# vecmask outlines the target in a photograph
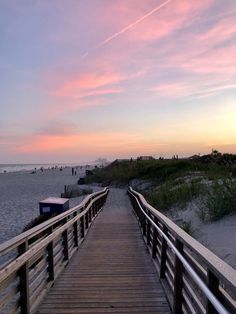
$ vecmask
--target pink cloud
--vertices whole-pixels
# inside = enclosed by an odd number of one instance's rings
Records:
[[[164,6],[158,11],[125,32],[121,31],[134,23],[137,20],[153,9],[157,6],[157,2],[145,2],[137,6],[136,2],[130,1],[121,1],[118,3],[114,2],[108,6],[109,14],[105,15],[105,22],[110,25],[114,32],[102,40],[101,43],[107,42],[107,41],[118,33],[122,32],[123,40],[140,41],[154,41],[170,34],[174,31],[184,26],[189,23],[192,23],[195,18],[202,12],[211,6],[214,2],[214,0],[196,1],[193,2],[188,0],[174,0],[176,1],[171,1]],[[165,1],[159,1],[159,5],[165,3]],[[114,10],[114,14],[110,13]]]
[[[236,45],[231,45],[208,51],[197,56],[197,54],[190,59],[186,61],[182,60],[182,68],[195,73],[204,74],[220,74],[229,77],[236,74],[236,66],[235,62],[236,58]]]
[[[226,40],[233,38],[236,34],[235,16],[233,17],[230,16],[223,19],[219,21],[205,32],[198,35],[197,39],[200,41],[210,44],[219,43]]]
[[[123,153],[125,152],[127,153],[132,145],[136,146],[140,139],[139,135],[136,135],[125,132],[110,132],[106,133],[102,132],[88,133],[84,133],[64,134],[53,135],[49,134],[41,135],[34,135],[24,140],[22,144],[15,148],[13,152],[21,154],[26,154],[26,153],[43,155],[44,154],[48,155],[62,151],[66,151],[70,153],[80,148],[79,155],[85,152],[91,154],[105,154],[117,152]]]
[[[168,96],[175,97],[188,95],[190,91],[190,86],[183,82],[175,82],[171,83],[161,83],[156,86],[151,88],[150,91],[155,92],[160,95],[163,96]]]
[[[77,97],[83,97],[83,94],[87,95],[87,93],[91,94],[94,89],[96,91],[98,88],[110,86],[118,83],[124,79],[121,75],[113,74],[100,74],[102,75],[86,73],[88,74],[84,74],[77,78],[74,78],[70,79],[52,93],[56,96],[70,96],[75,94],[78,93],[78,95],[82,95]],[[115,93],[119,91],[114,89],[113,91]],[[113,92],[112,91],[112,89],[111,88],[109,93]],[[101,94],[103,90],[100,90]],[[97,91],[98,95],[100,91]],[[106,89],[104,89],[104,94]]]

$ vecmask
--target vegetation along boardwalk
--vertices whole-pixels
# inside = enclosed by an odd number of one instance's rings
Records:
[[[103,210],[98,216],[91,228],[84,242],[67,267],[50,290],[39,309],[38,314],[55,313],[170,313],[169,307],[164,294],[162,287],[158,281],[158,277],[151,256],[148,252],[144,242],[136,219],[133,213],[132,207],[125,190],[117,189],[111,189],[106,203]]]

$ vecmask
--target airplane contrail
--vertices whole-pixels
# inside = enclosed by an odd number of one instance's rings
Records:
[[[167,5],[168,3],[172,1],[173,0],[168,0],[156,7],[150,11],[134,22],[125,27],[119,31],[110,36],[97,45],[93,50],[96,50],[100,48],[108,43],[126,32],[137,25],[138,24],[153,14],[158,11],[163,7]],[[89,54],[89,52],[85,52],[81,58],[86,58]]]

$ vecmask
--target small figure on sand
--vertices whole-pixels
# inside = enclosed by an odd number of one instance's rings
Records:
[[[72,176],[74,176],[75,171],[73,167],[72,168]]]

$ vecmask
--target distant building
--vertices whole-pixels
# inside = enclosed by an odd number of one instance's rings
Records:
[[[138,160],[143,160],[141,161],[146,160],[154,160],[155,158],[151,156],[141,156],[136,159]]]

